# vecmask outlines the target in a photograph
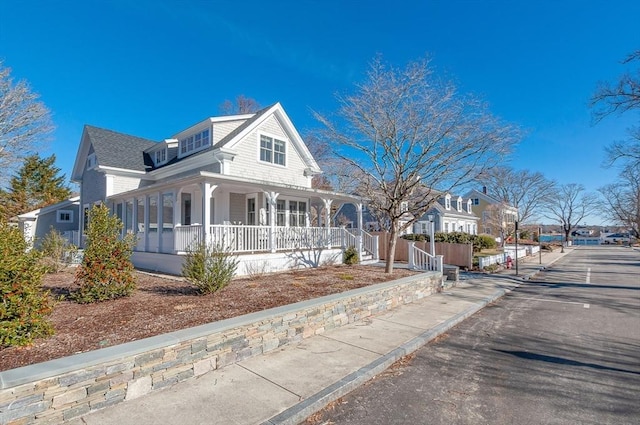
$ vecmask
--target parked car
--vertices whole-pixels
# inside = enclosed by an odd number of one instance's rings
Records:
[[[608,235],[604,239],[604,244],[614,244],[629,243],[630,239],[629,234],[616,233]]]

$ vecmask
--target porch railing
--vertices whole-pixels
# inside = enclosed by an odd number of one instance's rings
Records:
[[[408,260],[408,265],[410,269],[414,269],[432,271],[443,271],[443,255],[432,255],[416,247],[414,242],[410,242],[408,245],[408,251],[409,255]]]
[[[349,229],[344,228],[343,237],[343,245],[345,248],[351,246],[355,247],[358,251],[362,260],[363,254],[369,254],[372,260],[379,260],[378,235],[372,235],[361,229]],[[356,232],[352,234],[352,230]]]
[[[342,229],[338,228],[312,227],[290,227],[278,226],[273,229],[269,226],[223,225],[210,225],[207,234],[207,239],[214,244],[218,244],[239,253],[267,251],[342,247]],[[174,248],[176,252],[185,252],[190,247],[203,241],[202,225],[192,225],[188,226],[175,226]]]

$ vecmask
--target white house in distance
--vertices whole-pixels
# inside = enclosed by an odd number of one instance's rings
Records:
[[[435,232],[441,232],[445,233],[460,232],[475,235],[477,234],[479,217],[474,214],[471,199],[464,200],[461,196],[453,196],[449,193],[445,193],[439,197],[431,208],[414,224],[414,233],[429,234],[429,223],[428,216],[432,214],[435,227]]]
[[[157,142],[100,128],[85,125],[71,179],[80,185],[80,205],[82,209],[81,233],[88,224],[90,206],[105,202],[124,223],[125,231],[135,233],[138,237],[132,261],[139,268],[179,274],[188,247],[195,242],[202,241],[223,244],[239,254],[238,274],[246,274],[253,270],[272,271],[290,268],[316,266],[325,262],[340,261],[344,247],[353,246],[377,259],[377,239],[360,230],[356,232],[330,226],[330,208],[345,203],[353,203],[358,211],[362,210],[361,200],[355,196],[311,188],[312,177],[322,172],[281,105],[277,103],[255,113],[208,118],[162,141]],[[316,210],[318,219],[312,224],[312,209]],[[362,223],[362,213],[357,218]]]

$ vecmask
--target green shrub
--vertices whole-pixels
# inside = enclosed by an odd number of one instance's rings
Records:
[[[233,254],[232,250],[221,244],[212,245],[202,242],[189,248],[182,268],[182,274],[188,282],[195,286],[201,294],[206,294],[213,293],[227,286],[235,274],[238,264],[237,256]]]
[[[359,262],[359,255],[355,247],[354,246],[350,246],[344,251],[343,256],[343,263],[347,265],[351,265],[356,264]]]
[[[43,256],[43,263],[48,273],[55,273],[59,271],[63,265],[66,265],[74,252],[77,252],[77,248],[73,244],[69,244],[62,234],[51,226],[50,230],[40,242],[40,250]]]
[[[407,240],[420,242],[429,240],[429,235],[423,234],[407,234],[402,236],[402,238]]]
[[[44,269],[40,263],[40,254],[34,250],[27,251],[29,244],[25,241],[22,233],[18,228],[12,227],[5,223],[0,223],[0,284],[3,300],[0,306],[0,346],[27,345],[37,338],[48,336],[53,333],[53,328],[47,319],[53,308],[47,292],[43,291],[41,285]]]
[[[479,252],[484,249],[493,249],[497,247],[496,239],[489,235],[481,234],[483,235],[476,235],[474,243],[474,252]]]
[[[130,259],[135,241],[135,235],[127,234],[124,238],[120,236],[123,224],[117,217],[112,215],[106,206],[101,205],[92,207],[86,235],[87,240],[83,259],[76,274],[76,283],[79,287],[72,295],[72,299],[80,303],[88,303],[113,299],[130,295],[135,290],[136,282],[133,265]]]

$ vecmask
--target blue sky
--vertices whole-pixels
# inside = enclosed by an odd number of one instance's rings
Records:
[[[310,111],[331,112],[336,110],[335,92],[349,93],[362,78],[371,59],[377,54],[398,67],[429,54],[437,73],[455,79],[461,91],[478,94],[490,103],[492,112],[528,130],[509,163],[514,168],[538,171],[560,183],[581,183],[590,191],[614,180],[617,171],[601,169],[604,145],[625,137],[625,129],[638,120],[638,113],[609,118],[593,127],[587,103],[598,81],[614,81],[625,69],[619,62],[640,46],[640,2],[634,0],[582,1],[454,0],[389,2],[385,1],[245,1],[241,2],[146,0],[81,1],[9,0],[0,3],[0,57],[16,79],[26,79],[51,110],[57,128],[47,154],[55,153],[62,172],[70,176],[84,123],[160,141],[207,117],[218,115],[220,104],[241,94],[256,99],[263,107],[279,100],[301,133],[318,126]],[[593,215],[586,222],[601,225],[601,219]]]

